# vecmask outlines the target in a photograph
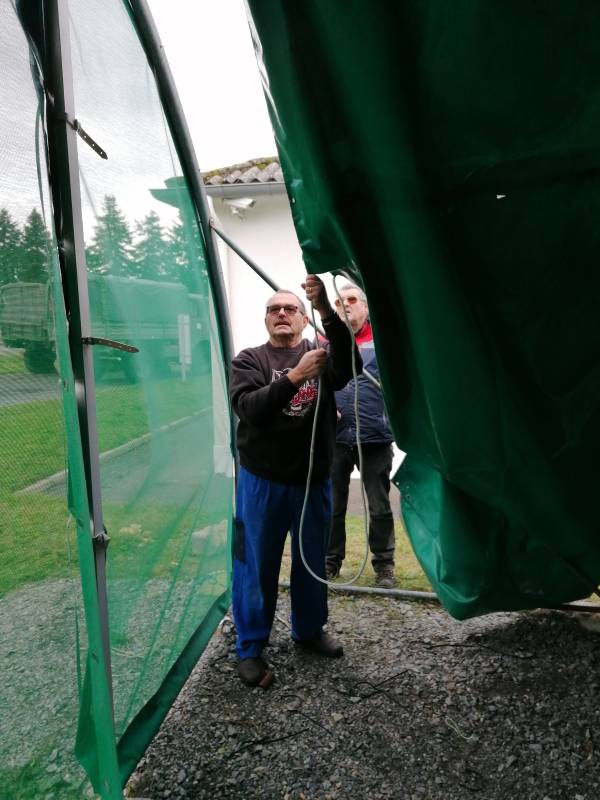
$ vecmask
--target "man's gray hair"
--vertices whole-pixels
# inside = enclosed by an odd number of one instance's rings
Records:
[[[339,291],[356,290],[357,293],[360,300],[366,303],[368,303],[366,295],[364,291],[358,286],[354,284],[348,283],[339,288]]]
[[[271,297],[281,294],[288,294],[292,295],[296,298],[298,302],[299,308],[303,315],[306,315],[306,308],[304,303],[300,297],[294,292],[290,290],[284,289],[278,289]],[[267,303],[266,306],[270,305],[270,303]]]

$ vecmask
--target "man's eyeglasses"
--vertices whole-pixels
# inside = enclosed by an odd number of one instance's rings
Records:
[[[338,298],[335,299],[335,306],[339,309],[343,303],[347,302],[349,305],[353,305],[357,303],[359,299],[357,296],[350,295],[342,299],[342,301]]]
[[[270,305],[266,307],[267,313],[273,315],[278,315],[282,309],[288,317],[298,312],[299,308],[297,305],[288,304],[282,305]]]

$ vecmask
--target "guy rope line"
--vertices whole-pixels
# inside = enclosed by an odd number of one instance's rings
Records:
[[[365,551],[362,563],[356,575],[344,584],[337,583],[323,578],[316,574],[307,563],[304,553],[303,540],[304,518],[309,494],[312,475],[314,455],[314,446],[321,395],[321,385],[322,379],[319,375],[316,402],[312,428],[309,455],[309,461],[306,486],[299,526],[299,548],[302,561],[309,574],[320,583],[337,590],[343,590],[350,586],[362,576],[368,560],[369,550],[368,532],[369,528],[369,512],[366,500],[363,477],[362,452],[360,440],[360,425],[358,404],[359,400],[359,391],[356,359],[355,338],[340,294],[336,284],[336,275],[332,282],[344,314],[345,322],[351,334],[351,360],[355,391],[354,396],[354,407],[356,422],[356,441],[359,459],[359,465],[361,493],[363,508],[365,540]],[[311,303],[311,313],[314,329],[317,331],[314,309]],[[316,333],[315,338],[316,347],[322,346]]]

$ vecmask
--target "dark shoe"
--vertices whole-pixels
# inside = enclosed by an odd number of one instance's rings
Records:
[[[333,580],[339,576],[340,572],[340,566],[333,564],[326,564],[326,577],[328,581]]]
[[[343,648],[333,637],[324,632],[320,637],[308,640],[301,640],[296,643],[304,649],[324,657],[335,658],[343,656]]]
[[[255,686],[262,685],[264,688],[272,682],[273,673],[270,671],[268,666],[262,658],[247,658],[239,661],[237,667],[239,676],[244,683],[249,686]],[[271,679],[267,682],[269,675]]]
[[[376,570],[376,585],[378,588],[389,589],[393,588],[395,583],[393,566],[384,566]]]

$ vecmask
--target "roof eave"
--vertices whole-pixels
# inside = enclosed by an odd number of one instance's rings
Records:
[[[271,195],[286,194],[286,189],[284,181],[269,181],[263,183],[259,182],[230,184],[210,185],[205,185],[205,192],[210,197],[218,197],[223,199],[241,197],[252,197],[260,195]]]

